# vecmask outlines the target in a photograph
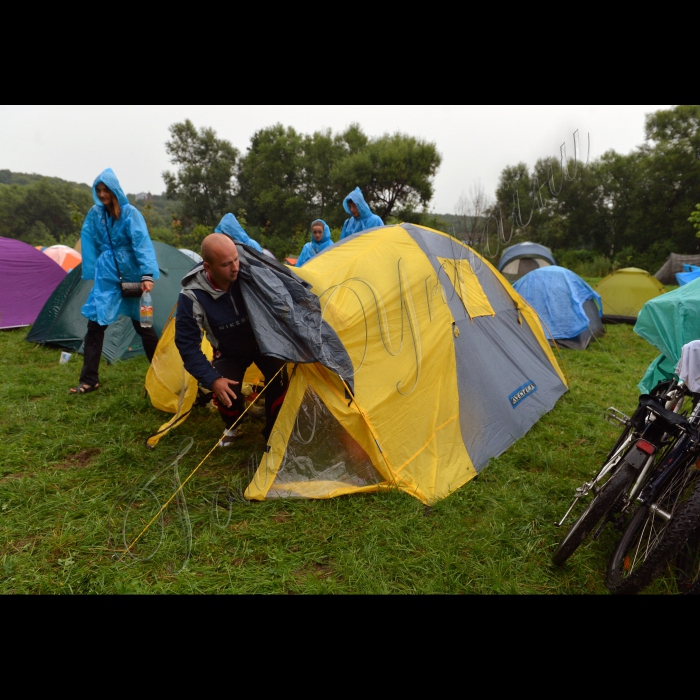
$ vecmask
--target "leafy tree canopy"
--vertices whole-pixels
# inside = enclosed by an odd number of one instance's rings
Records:
[[[177,173],[166,171],[162,174],[166,185],[166,196],[170,199],[177,199],[180,204],[180,218],[198,224],[214,227],[223,215],[231,209],[234,186],[235,167],[239,152],[229,141],[217,138],[214,130],[210,128],[202,128],[198,130],[188,118],[183,123],[176,123],[170,126],[171,139],[166,142],[166,150],[173,164],[178,167]]]

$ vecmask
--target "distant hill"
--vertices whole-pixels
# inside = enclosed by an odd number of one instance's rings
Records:
[[[91,185],[67,181],[61,178],[34,174],[13,172],[3,168],[0,172],[0,235],[24,241],[32,245],[50,245],[61,243],[73,246],[79,236],[82,223],[93,202]],[[179,202],[168,200],[165,196],[148,193],[131,194],[127,193],[128,200],[145,216],[152,237],[170,243],[174,243],[172,223]]]
[[[0,184],[17,185],[29,185],[42,180],[47,180],[53,184],[62,185],[67,184],[76,188],[83,190],[91,191],[91,186],[84,183],[78,183],[67,181],[57,177],[50,177],[37,174],[19,173],[4,169],[0,169]]]

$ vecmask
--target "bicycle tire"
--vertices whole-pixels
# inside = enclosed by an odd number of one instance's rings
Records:
[[[675,559],[674,565],[677,589],[679,593],[686,594],[698,594],[698,581],[700,578],[700,525],[697,525],[681,548]]]
[[[552,562],[558,566],[562,566],[570,557],[600,521],[604,517],[611,511],[618,499],[632,483],[636,475],[636,471],[629,464],[623,463],[605,483],[580,516],[574,523],[560,543],[552,556]]]
[[[672,516],[670,522],[656,516],[648,503],[640,505],[632,517],[610,560],[606,574],[605,586],[614,594],[635,594],[647,587],[667,564],[677,555],[697,525],[700,517],[700,490],[696,484],[699,473],[693,468],[688,468],[689,463],[697,458],[689,455],[655,501],[656,505]]]

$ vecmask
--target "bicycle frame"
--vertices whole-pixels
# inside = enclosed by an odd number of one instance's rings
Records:
[[[649,431],[653,434],[652,442],[657,448],[661,447],[667,436],[665,430],[659,435],[655,429],[656,417],[648,406],[646,410],[643,429],[639,431],[631,430],[626,438],[600,469],[592,480],[584,483],[576,489],[574,500],[560,521],[553,524],[557,527],[561,527],[569,516],[580,499],[586,496],[593,491],[594,495],[598,493],[597,485],[609,475],[611,471],[619,466],[621,460],[638,440]],[[687,394],[684,384],[680,381],[672,383],[664,395],[664,409],[676,412],[680,410],[684,398]],[[623,511],[628,507],[642,487],[651,466],[654,462],[657,453],[649,455],[632,487],[628,493]],[[633,429],[632,419],[614,407],[609,407],[604,413],[604,420],[626,426]],[[696,419],[700,409],[700,401],[693,411],[691,418]]]

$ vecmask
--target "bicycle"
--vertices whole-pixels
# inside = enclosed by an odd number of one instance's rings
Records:
[[[686,420],[676,413],[682,405],[686,393],[681,382],[669,381],[658,384],[652,393],[640,396],[637,408],[631,418],[611,406],[604,412],[604,418],[610,422],[623,425],[624,429],[593,479],[586,482],[576,489],[574,500],[562,519],[554,525],[561,527],[579,501],[592,493],[592,500],[574,523],[553,554],[551,559],[555,565],[562,566],[592,531],[592,539],[597,540],[605,525],[614,519],[618,525],[629,505],[640,491],[657,453],[669,434],[675,434]]]
[[[697,565],[694,560],[692,537],[700,521],[700,473],[696,467],[700,452],[700,401],[684,387],[684,393],[691,396],[694,406],[685,423],[678,423],[676,435],[665,451],[659,453],[645,483],[638,493],[626,528],[610,560],[606,574],[606,586],[615,594],[637,593],[650,584],[660,571],[677,556],[681,556],[681,566],[692,569],[694,578]]]

